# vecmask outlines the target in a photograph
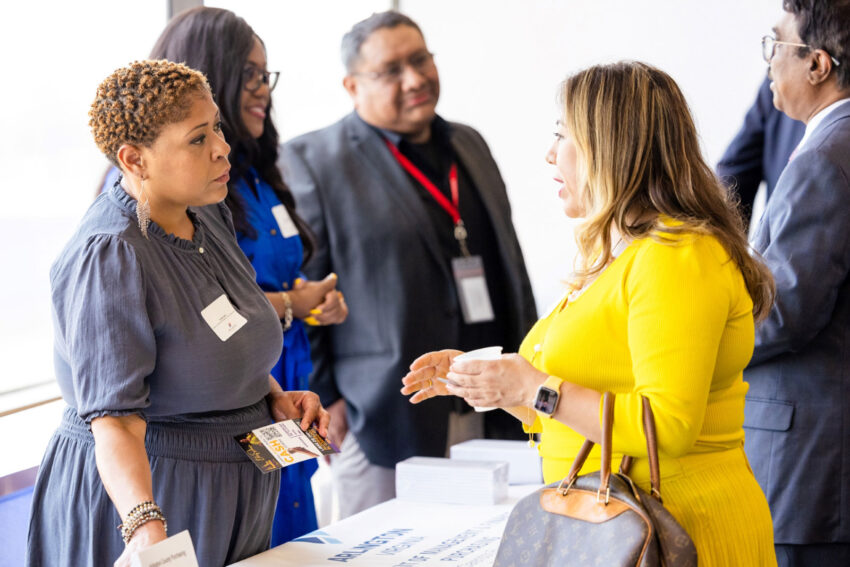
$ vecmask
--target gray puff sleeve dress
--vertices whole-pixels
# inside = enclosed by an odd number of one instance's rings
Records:
[[[35,487],[28,541],[29,566],[111,566],[125,548],[116,527],[121,521],[102,484],[96,466],[90,423],[95,417],[139,414],[148,422],[145,443],[151,466],[154,496],[166,516],[170,535],[189,529],[201,566],[225,565],[267,549],[279,483],[279,473],[263,475],[239,448],[234,436],[272,421],[264,398],[269,390],[269,373],[282,350],[281,325],[276,313],[255,281],[254,271],[237,245],[228,208],[222,204],[188,210],[196,230],[192,241],[176,238],[151,222],[146,240],[136,224],[136,203],[117,183],[94,201],[76,232],[51,269],[56,375],[67,407],[42,461]],[[247,322],[226,340],[221,340],[200,312],[223,295]]]

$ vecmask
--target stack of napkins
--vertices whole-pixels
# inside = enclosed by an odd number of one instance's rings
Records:
[[[523,484],[539,484],[543,483],[541,459],[536,449],[529,447],[527,441],[498,440],[488,439],[477,439],[464,442],[451,447],[450,454],[452,460],[457,459],[468,461],[507,461],[509,465],[509,474],[508,481],[510,485]]]
[[[411,500],[453,504],[486,505],[498,504],[507,498],[508,475],[508,464],[504,461],[468,461],[430,457],[412,457],[396,465],[396,498]]]

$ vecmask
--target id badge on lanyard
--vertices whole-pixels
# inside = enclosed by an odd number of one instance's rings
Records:
[[[390,141],[385,140],[388,147],[401,166],[416,179],[451,217],[454,222],[454,236],[458,243],[461,255],[452,259],[452,270],[465,324],[494,321],[494,314],[486,280],[482,256],[470,255],[467,244],[467,232],[459,212],[459,200],[457,164],[453,163],[449,172],[449,178],[452,196],[452,201],[448,200],[442,192],[411,162]]]

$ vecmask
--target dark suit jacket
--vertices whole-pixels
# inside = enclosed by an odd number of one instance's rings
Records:
[[[757,478],[767,496],[772,511],[776,543],[789,544],[828,542],[850,542],[850,278],[850,101],[830,112],[782,173],[754,238],[754,247],[762,253],[777,282],[777,300],[767,319],[757,328],[754,355],[744,377],[750,384],[745,411],[746,451]]]
[[[317,234],[318,246],[314,257],[304,270],[311,279],[321,277],[331,271],[337,273],[351,313],[342,325],[312,329],[314,369],[310,384],[326,405],[342,397],[347,401],[349,424],[370,462],[388,467],[412,455],[443,456],[446,448],[448,414],[453,404],[449,397],[436,398],[415,406],[400,394],[401,379],[414,359],[425,352],[457,346],[461,316],[452,273],[443,258],[435,231],[413,182],[396,162],[377,133],[353,113],[333,125],[291,140],[282,147],[281,164],[285,179],[295,196],[299,212]],[[506,340],[505,348],[515,348],[537,317],[527,273],[511,219],[510,207],[503,180],[484,140],[473,128],[453,123],[452,144],[457,157],[471,177],[490,216],[505,269],[504,275],[511,301],[493,308],[507,311],[513,332]]]
[[[805,128],[803,123],[790,118],[773,106],[773,95],[769,87],[770,80],[766,78],[760,88],[755,101],[745,116],[743,125],[727,148],[717,165],[717,174],[726,185],[738,193],[745,218],[750,217],[756,194],[763,179],[766,183],[767,196],[769,198],[792,152],[802,138]]]

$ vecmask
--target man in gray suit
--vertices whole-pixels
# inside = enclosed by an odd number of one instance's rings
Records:
[[[281,158],[285,178],[296,198],[299,212],[316,232],[317,248],[307,274],[336,272],[351,312],[344,325],[313,329],[314,372],[310,385],[333,415],[331,436],[342,443],[342,452],[331,463],[343,518],[395,495],[394,468],[397,462],[414,455],[445,456],[448,439],[481,435],[480,416],[462,413],[458,402],[448,397],[413,406],[400,394],[401,378],[416,357],[426,352],[449,347],[468,350],[497,344],[514,351],[537,316],[531,289],[512,221],[505,186],[486,143],[472,127],[445,121],[434,112],[439,95],[439,79],[434,60],[416,23],[397,12],[384,12],[360,22],[343,38],[342,53],[347,72],[343,82],[356,110],[329,127],[298,137],[284,145]],[[494,418],[505,419],[521,435],[520,424],[503,412],[492,412]],[[478,431],[457,432],[461,425],[479,418]]]
[[[754,354],[745,376],[750,385],[745,412],[746,450],[755,474],[767,496],[773,516],[778,565],[850,566],[850,49],[850,0],[785,0],[785,14],[774,29],[775,37],[764,37],[765,57],[769,63],[775,107],[806,124],[805,134],[780,177],[754,237],[754,245],[774,273],[777,289],[776,303],[765,322],[757,329]]]

